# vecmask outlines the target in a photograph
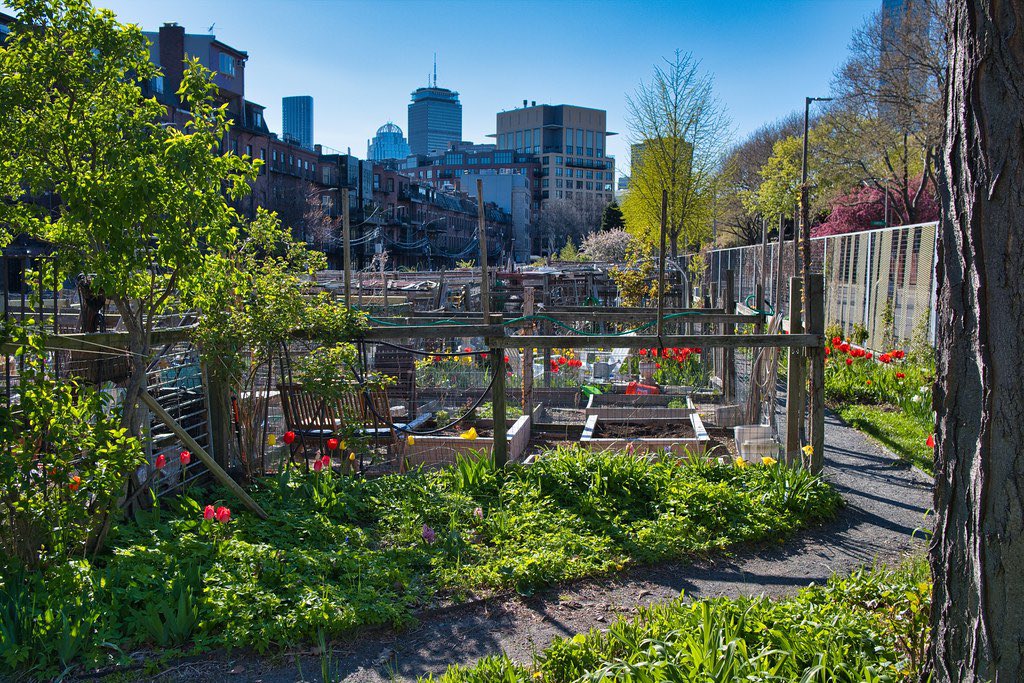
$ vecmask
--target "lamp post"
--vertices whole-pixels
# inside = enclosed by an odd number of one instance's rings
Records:
[[[811,249],[810,244],[809,217],[808,158],[809,122],[809,109],[812,102],[831,102],[833,98],[812,97],[805,97],[805,107],[803,135],[800,195],[801,214],[800,223],[802,233],[803,257],[802,275],[806,284],[810,270]]]

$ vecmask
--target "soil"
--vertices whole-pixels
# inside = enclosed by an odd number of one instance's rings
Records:
[[[703,560],[630,568],[611,579],[581,581],[547,590],[529,598],[507,594],[422,613],[418,624],[401,632],[385,629],[365,629],[335,642],[329,655],[334,664],[334,680],[356,683],[415,680],[420,676],[439,673],[452,664],[470,665],[485,656],[503,653],[524,663],[558,636],[567,637],[593,628],[604,629],[618,616],[631,616],[638,606],[678,598],[682,592],[689,599],[719,596],[757,595],[784,596],[808,584],[825,582],[832,573],[846,574],[859,567],[876,563],[897,564],[908,555],[925,552],[933,483],[930,476],[899,461],[895,456],[830,414],[826,423],[825,477],[837,487],[847,503],[835,520],[780,543],[747,546],[731,555]],[[321,653],[307,648],[271,658],[235,651],[179,661],[159,675],[143,679],[184,683],[203,681],[290,683],[319,680]]]
[[[543,423],[564,424],[576,424],[583,425],[586,421],[586,415],[584,410],[568,408],[559,408],[545,407],[541,422]]]
[[[734,458],[738,456],[738,452],[735,441],[733,430],[728,428],[714,427],[705,427],[709,437],[707,452],[713,456],[723,457],[727,456]]]
[[[638,439],[662,439],[681,438],[695,439],[695,434],[693,428],[688,419],[684,417],[683,421],[652,424],[648,422],[639,421],[633,422],[605,422],[599,419],[594,434],[594,438],[609,438],[633,440]]]

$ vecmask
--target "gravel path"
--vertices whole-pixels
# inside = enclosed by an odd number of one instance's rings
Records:
[[[931,506],[931,477],[898,461],[892,454],[830,414],[826,426],[826,475],[848,502],[836,520],[781,544],[752,547],[725,559],[687,564],[669,564],[631,569],[614,580],[583,581],[528,598],[505,596],[424,616],[419,625],[401,632],[378,629],[364,631],[347,641],[336,643],[332,658],[335,679],[351,683],[407,680],[442,671],[453,663],[470,664],[484,656],[503,653],[527,663],[532,655],[555,638],[603,627],[618,615],[634,613],[637,606],[675,598],[682,592],[691,597],[789,594],[812,582],[824,582],[833,572],[848,573],[858,567],[875,563],[897,563],[908,554],[926,548],[920,530],[930,523],[925,514]],[[181,663],[155,680],[168,681],[217,681],[279,683],[320,680],[321,659],[308,651],[298,661],[296,655],[269,660],[243,656]]]

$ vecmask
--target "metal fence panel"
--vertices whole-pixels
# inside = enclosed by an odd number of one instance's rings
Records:
[[[838,324],[847,336],[862,326],[867,334],[866,346],[881,350],[885,346],[909,342],[919,335],[930,343],[934,343],[934,304],[936,289],[933,270],[936,256],[937,223],[927,223],[812,238],[811,271],[825,273],[826,289],[825,312],[827,325]],[[708,278],[713,293],[724,291],[727,270],[733,270],[738,299],[743,302],[754,294],[757,281],[765,280],[765,299],[785,315],[789,312],[788,280],[794,273],[793,244],[787,242],[780,261],[777,242],[764,249],[759,245],[710,251]]]

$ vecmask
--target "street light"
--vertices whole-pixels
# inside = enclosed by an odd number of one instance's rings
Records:
[[[802,272],[805,288],[807,284],[810,267],[811,250],[809,224],[808,179],[808,148],[809,126],[809,108],[812,102],[830,102],[834,98],[810,97],[805,97],[805,108],[803,134],[802,161],[800,194],[801,212],[800,226],[802,231],[803,251],[804,262]],[[794,235],[794,275],[799,269],[799,255],[796,243],[796,235]]]

